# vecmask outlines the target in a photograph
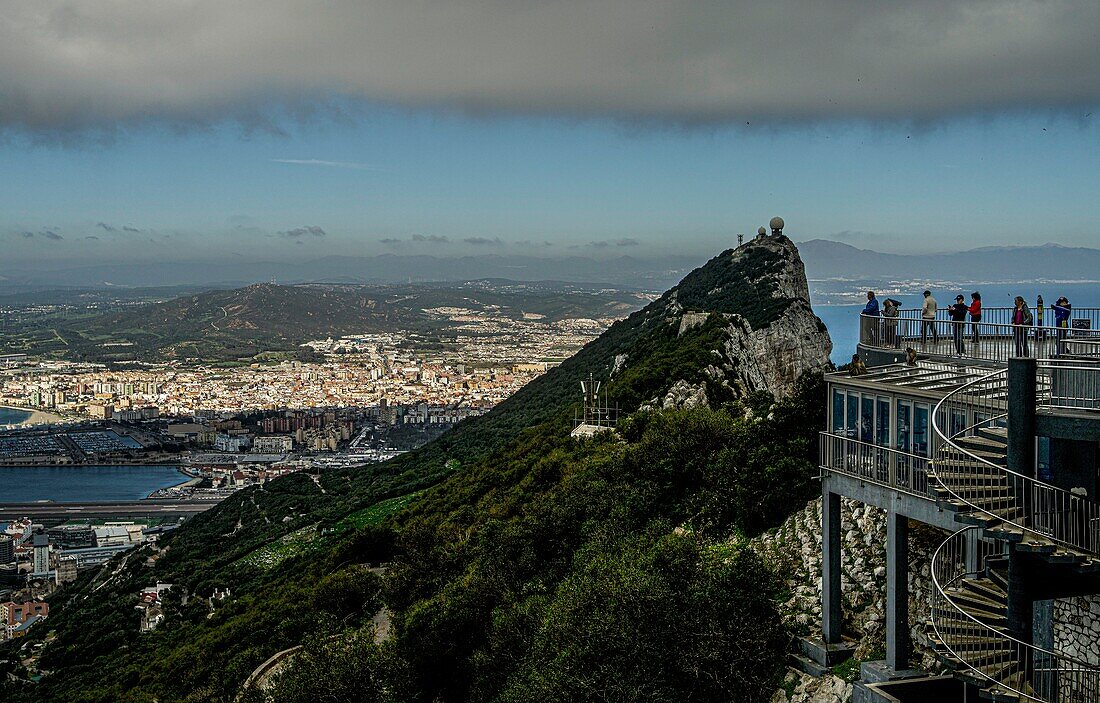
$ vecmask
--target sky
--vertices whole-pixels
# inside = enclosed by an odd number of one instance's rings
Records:
[[[410,0],[310,3],[269,0],[86,3],[0,0],[0,274],[17,267],[135,261],[212,260],[243,251],[257,260],[287,261],[328,255],[423,254],[454,256],[484,253],[649,258],[716,253],[778,213],[795,241],[824,238],[886,252],[927,252],[1010,244],[1100,245],[1100,122],[1100,2],[988,1],[897,3],[780,0],[767,3],[653,1]]]

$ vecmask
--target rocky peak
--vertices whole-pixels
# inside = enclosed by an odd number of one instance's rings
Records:
[[[755,391],[767,391],[778,397],[791,393],[802,374],[827,370],[832,344],[825,326],[811,309],[804,265],[793,242],[784,235],[760,236],[735,249],[727,250],[692,272],[651,306],[647,315],[675,326],[678,337],[689,345],[715,315],[723,330],[716,345],[710,338],[712,359],[702,372],[669,378],[664,395],[653,398],[648,405],[666,407],[706,404],[708,397],[727,396],[742,397]]]

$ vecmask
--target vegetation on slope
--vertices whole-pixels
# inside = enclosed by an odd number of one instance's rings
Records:
[[[45,651],[41,666],[54,672],[35,685],[0,684],[0,693],[12,700],[119,701],[234,700],[248,672],[274,652],[306,641],[309,650],[276,685],[280,701],[318,700],[304,666],[330,652],[326,669],[369,701],[364,682],[386,682],[384,700],[504,701],[621,698],[630,690],[633,700],[760,700],[775,684],[786,640],[775,611],[777,581],[738,538],[776,524],[813,492],[815,431],[822,424],[820,386],[807,383],[796,397],[775,405],[760,395],[714,409],[645,412],[622,421],[620,442],[608,436],[578,443],[567,437],[577,383],[590,372],[603,377],[622,353],[630,360],[613,385],[617,398],[652,399],[679,379],[698,380],[702,363],[721,340],[722,314],[678,337],[671,294],[629,318],[489,414],[396,461],[362,470],[325,473],[319,484],[300,474],[240,494],[195,519],[165,541],[166,552],[147,567],[148,547],[128,556],[112,577],[87,577],[63,591],[50,622],[59,637]],[[149,635],[137,634],[136,593],[157,580],[178,583],[192,598],[171,607],[164,627]],[[379,600],[378,587],[394,614],[395,638],[378,649],[364,629]],[[390,574],[380,586],[360,564],[391,562]],[[216,587],[233,589],[232,599],[211,609],[204,599]],[[423,490],[402,513],[399,497]]]

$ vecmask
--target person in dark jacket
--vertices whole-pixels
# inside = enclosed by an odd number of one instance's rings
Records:
[[[1029,357],[1028,337],[1033,321],[1032,314],[1023,297],[1015,296],[1015,306],[1012,312],[1012,321],[1015,344],[1015,352],[1017,357]]]
[[[867,291],[867,303],[861,314],[862,325],[866,326],[862,338],[872,345],[878,345],[879,337],[880,314],[879,303],[875,295],[874,291]]]
[[[1072,308],[1070,303],[1066,297],[1062,295],[1051,307],[1054,314],[1057,339],[1060,342],[1065,339],[1068,332]],[[1063,353],[1060,348],[1058,353]]]
[[[971,294],[971,303],[969,307],[969,311],[971,323],[971,335],[972,343],[977,345],[979,341],[979,326],[982,316],[982,311],[981,294],[976,291]]]
[[[969,307],[965,304],[963,295],[956,295],[955,303],[948,308],[949,316],[951,320],[952,334],[955,348],[956,356],[962,357],[964,353],[964,330]]]
[[[885,340],[885,345],[900,349],[900,338],[897,332],[900,302],[896,300],[888,298],[883,302],[882,316],[884,320]]]

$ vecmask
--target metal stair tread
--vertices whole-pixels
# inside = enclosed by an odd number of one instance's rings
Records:
[[[975,435],[962,437],[958,437],[952,440],[957,446],[972,447],[977,446],[997,450],[1006,450],[1007,446],[1007,433],[1004,440],[994,439],[980,435]]]

